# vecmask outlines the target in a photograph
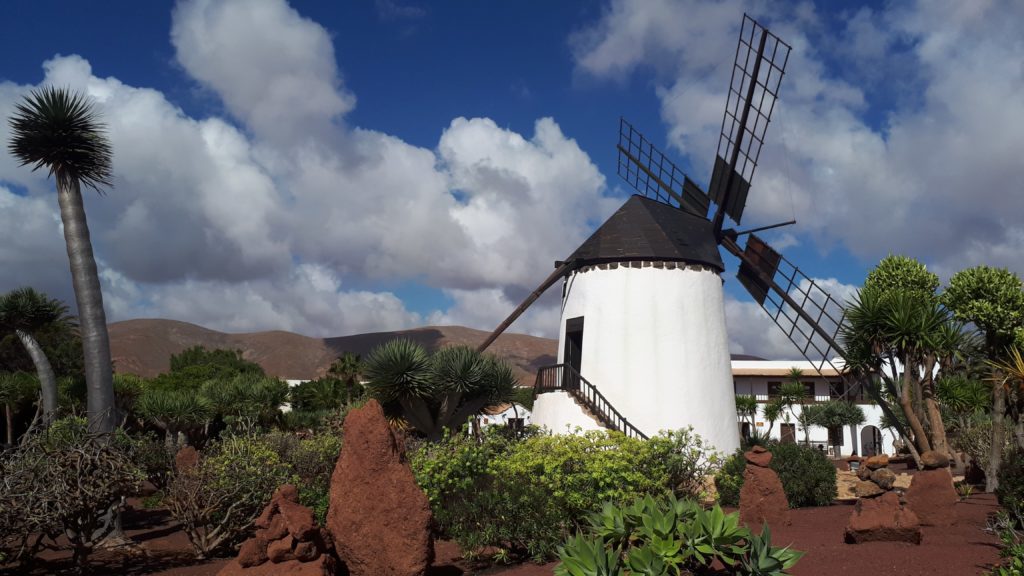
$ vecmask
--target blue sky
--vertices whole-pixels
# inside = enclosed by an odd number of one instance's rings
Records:
[[[321,336],[451,322],[488,330],[630,193],[614,172],[617,123],[622,114],[703,183],[709,176],[740,19],[747,10],[795,46],[743,225],[765,224],[796,217],[799,224],[769,236],[793,262],[846,297],[871,265],[890,251],[917,256],[944,277],[965,266],[986,263],[1022,270],[1018,154],[1024,141],[1024,82],[1016,3],[847,3],[843,5],[763,1],[629,1],[530,3],[317,2],[313,1],[189,2],[17,3],[5,6],[7,27],[0,37],[0,113],[30,88],[50,81],[89,91],[110,121],[115,150],[115,190],[87,201],[112,318],[171,317],[231,331],[286,329]],[[3,291],[28,282],[65,299],[71,297],[51,184],[2,158],[0,164],[0,236]],[[766,320],[738,287],[727,271],[727,312],[734,350],[779,356],[789,344],[755,337]],[[557,332],[557,299],[547,296],[514,329],[547,336]]]

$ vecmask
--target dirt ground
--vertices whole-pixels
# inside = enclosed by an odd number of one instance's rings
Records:
[[[978,493],[957,505],[958,524],[951,528],[923,528],[923,542],[920,546],[892,543],[875,543],[851,545],[843,543],[843,531],[853,507],[848,505],[792,510],[793,526],[772,528],[775,545],[789,545],[807,553],[792,571],[795,576],[862,576],[866,574],[912,576],[962,576],[983,574],[998,561],[998,538],[984,531],[988,516],[998,509],[994,495]],[[126,532],[140,547],[136,553],[128,555],[105,552],[93,556],[94,574],[185,576],[214,576],[228,559],[196,560],[192,557],[186,536],[174,525],[166,511],[131,510],[124,517]],[[449,542],[438,542],[436,550],[436,562],[428,576],[460,576],[472,574],[499,574],[503,576],[551,576],[554,564],[540,566],[531,564],[478,570],[465,563],[457,546]],[[69,556],[51,554],[30,574],[35,575],[70,573]],[[22,574],[8,569],[0,573],[6,575]]]

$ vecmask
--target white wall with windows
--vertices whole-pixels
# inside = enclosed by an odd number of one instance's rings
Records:
[[[758,413],[751,424],[737,415],[737,422],[741,435],[748,435],[755,429],[762,434],[768,432],[771,438],[781,441],[805,442],[831,453],[833,441],[827,428],[811,425],[806,431],[800,424],[797,416],[802,409],[800,404],[785,410],[780,419],[772,425],[764,416],[764,406],[777,395],[779,386],[791,380],[789,372],[794,367],[802,370],[804,375],[800,379],[808,393],[804,403],[825,402],[836,396],[828,383],[831,379],[838,391],[842,392],[842,382],[831,368],[822,369],[828,379],[819,376],[814,366],[805,361],[782,361],[736,360],[731,362],[735,394],[753,396],[758,404]],[[842,439],[838,456],[848,456],[855,453],[862,456],[878,453],[894,454],[895,431],[881,428],[882,409],[865,397],[855,401],[864,411],[865,421],[862,425],[844,427],[840,430],[834,430],[830,433],[837,436],[841,433]]]

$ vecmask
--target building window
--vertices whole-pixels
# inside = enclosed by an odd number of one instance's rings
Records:
[[[768,392],[769,398],[778,398],[780,389],[783,384],[782,382],[768,382]],[[808,399],[813,399],[815,395],[814,384],[813,382],[802,382],[804,389],[804,396]]]

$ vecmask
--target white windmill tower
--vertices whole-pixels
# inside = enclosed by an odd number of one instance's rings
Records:
[[[739,225],[791,47],[745,14],[741,29],[719,144],[707,194],[624,120],[620,121],[618,173],[638,191],[565,261],[557,262],[555,271],[478,347],[482,351],[550,286],[563,280],[558,364],[538,371],[533,421],[558,433],[572,427],[613,429],[642,438],[661,430],[691,427],[720,451],[732,452],[740,445],[725,322],[721,246],[740,260],[738,279],[807,358],[821,367],[835,354],[844,355],[834,337],[844,321],[841,305],[757,236],[750,235],[745,248],[738,246],[739,237],[792,222],[739,232],[723,228],[726,215]],[[845,380],[843,392],[854,392],[856,382]],[[717,205],[713,217],[708,218],[711,202]]]

